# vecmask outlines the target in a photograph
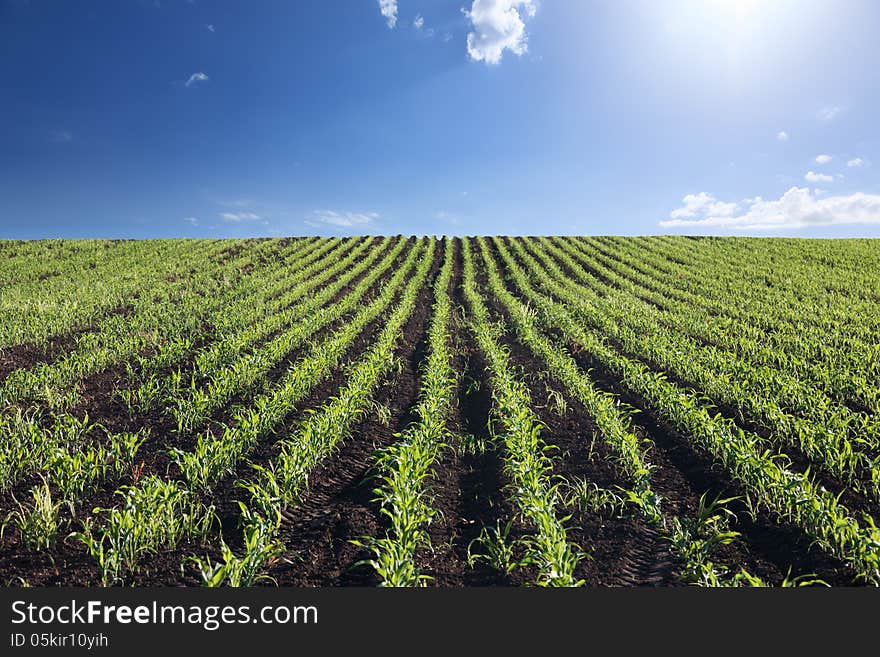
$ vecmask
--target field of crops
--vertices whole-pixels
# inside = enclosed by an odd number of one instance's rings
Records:
[[[880,245],[877,241],[726,238],[312,238],[308,239],[0,242],[0,585],[299,585],[771,586],[880,584],[880,344]]]

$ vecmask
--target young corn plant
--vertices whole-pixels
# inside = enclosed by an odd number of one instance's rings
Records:
[[[262,569],[274,563],[283,552],[283,546],[271,536],[270,527],[261,524],[251,523],[244,528],[244,554],[239,558],[226,543],[221,539],[221,562],[215,562],[208,557],[189,557],[196,567],[203,586],[208,587],[228,586],[233,587],[251,586],[262,581],[275,581],[270,576],[260,573]]]
[[[31,489],[32,504],[28,505],[15,501],[17,508],[8,515],[0,528],[0,539],[10,522],[18,531],[22,545],[27,549],[36,551],[49,549],[55,544],[61,524],[59,517],[59,512],[62,502],[53,501],[49,483],[45,480]]]
[[[82,530],[71,535],[83,543],[101,570],[102,584],[106,586],[120,581],[125,572],[134,571],[145,556],[166,549],[173,549],[185,540],[203,539],[208,536],[215,520],[213,507],[207,507],[177,481],[165,481],[153,475],[142,480],[138,486],[124,486],[118,492],[123,498],[122,506],[110,509],[95,509],[94,513],[103,522],[99,526],[91,516],[83,522]]]
[[[685,566],[683,576],[686,580],[706,586],[723,586],[738,585],[742,576],[727,577],[726,571],[722,571],[709,559],[719,546],[731,544],[740,534],[729,528],[729,519],[736,517],[726,505],[737,498],[717,498],[708,502],[705,492],[700,498],[696,515],[682,520],[674,518],[672,523],[670,540],[674,551],[683,559]]]
[[[627,502],[625,498],[611,490],[599,486],[595,483],[582,478],[578,478],[566,484],[566,490],[562,494],[562,499],[565,506],[583,512],[591,513],[613,517],[618,517],[624,514]]]
[[[484,527],[478,536],[469,543],[467,550],[467,559],[469,567],[473,568],[479,560],[485,560],[491,568],[502,574],[510,575],[517,569],[526,565],[528,560],[517,556],[518,549],[517,542],[509,536],[514,522],[511,518],[502,526]],[[480,547],[479,551],[475,550],[476,545]]]
[[[481,436],[479,437],[473,434],[463,434],[458,437],[457,443],[457,451],[460,456],[479,456],[488,452],[491,448],[491,438]]]

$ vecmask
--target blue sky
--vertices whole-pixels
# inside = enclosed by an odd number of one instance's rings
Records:
[[[880,237],[880,38],[880,3],[869,0],[570,1],[566,0],[287,0],[246,2],[190,0],[0,0],[0,237],[174,237],[377,234],[729,234]]]

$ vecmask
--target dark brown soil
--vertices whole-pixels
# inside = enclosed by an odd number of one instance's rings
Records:
[[[462,373],[457,389],[458,410],[451,419],[450,430],[453,434],[452,442],[435,467],[432,488],[435,508],[440,516],[429,528],[432,550],[421,555],[425,574],[431,577],[434,586],[479,585],[503,586],[513,584],[521,579],[516,573],[509,575],[492,568],[484,559],[478,559],[468,566],[469,551],[474,554],[486,554],[477,540],[484,528],[501,528],[515,516],[515,510],[505,493],[511,482],[504,471],[498,443],[490,433],[491,392],[484,359],[473,347],[463,348],[456,361],[456,370]],[[522,523],[514,523],[510,536],[514,538],[522,534]]]
[[[75,346],[79,336],[94,330],[94,326],[80,328],[62,336],[53,337],[44,345],[39,346],[25,344],[10,346],[0,350],[0,385],[4,382],[12,371],[19,369],[30,369],[40,364],[51,364],[71,351]]]

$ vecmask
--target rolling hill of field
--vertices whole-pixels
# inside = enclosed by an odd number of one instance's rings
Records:
[[[0,582],[36,586],[96,584],[454,586],[518,585],[663,586],[839,585],[880,583],[880,334],[880,242],[869,240],[643,237],[420,238],[392,237],[113,241],[0,241]]]

